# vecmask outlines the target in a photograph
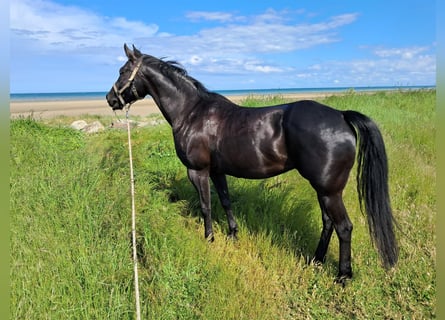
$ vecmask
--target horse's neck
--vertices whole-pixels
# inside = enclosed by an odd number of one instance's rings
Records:
[[[183,84],[176,84],[169,78],[159,73],[152,70],[149,70],[145,75],[146,81],[147,93],[152,97],[166,119],[173,127],[178,122],[182,122],[183,118],[186,118],[189,113],[188,109],[194,106],[199,98],[196,89],[195,89],[187,83]]]

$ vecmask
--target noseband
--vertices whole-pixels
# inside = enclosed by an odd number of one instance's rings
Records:
[[[122,94],[126,89],[130,87],[130,89],[133,94],[136,98],[136,100],[135,101],[140,99],[136,88],[134,85],[134,79],[142,64],[142,59],[140,59],[135,68],[132,72],[129,78],[124,86],[120,89],[117,88],[116,83],[113,84],[113,89],[116,95],[123,106],[126,106],[127,104],[124,99],[122,95]],[[133,102],[129,103],[130,104]]]

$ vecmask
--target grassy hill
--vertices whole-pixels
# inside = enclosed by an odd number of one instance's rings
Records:
[[[316,266],[305,263],[315,250],[321,228],[321,217],[314,190],[296,171],[269,179],[256,181],[228,178],[234,212],[240,227],[239,242],[225,240],[227,225],[224,213],[212,189],[215,242],[210,245],[204,240],[198,198],[186,175],[186,171],[175,155],[170,128],[167,124],[132,130],[136,199],[142,314],[143,319],[367,319],[434,318],[436,310],[436,236],[435,91],[381,92],[373,94],[358,94],[351,91],[341,95],[319,100],[339,109],[353,109],[367,114],[377,122],[385,138],[390,168],[390,190],[394,214],[401,228],[396,230],[400,248],[400,258],[397,267],[389,272],[384,272],[369,236],[365,217],[359,210],[355,179],[355,168],[345,191],[345,203],[354,226],[352,249],[354,277],[344,289],[333,281],[337,272],[338,242],[334,234],[325,266]],[[11,147],[10,151],[11,279],[10,314],[12,319],[134,319],[134,299],[130,236],[131,224],[130,189],[126,130],[107,130],[99,134],[87,135],[67,127],[72,119],[63,117],[44,121],[27,118],[11,120]],[[284,102],[284,97],[249,97],[243,104],[253,106]],[[100,118],[105,123],[112,118]]]

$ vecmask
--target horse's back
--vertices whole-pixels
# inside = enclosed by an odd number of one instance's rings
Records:
[[[296,169],[317,189],[327,192],[336,192],[343,189],[355,159],[355,150],[356,138],[354,130],[345,120],[341,111],[314,101],[304,100],[290,104],[284,114],[283,125],[286,137],[286,142],[288,154]]]

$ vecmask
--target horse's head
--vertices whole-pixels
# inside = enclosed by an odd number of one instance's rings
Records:
[[[141,81],[136,76],[142,64],[142,53],[133,46],[133,50],[130,50],[125,43],[124,48],[128,60],[121,68],[119,72],[120,73],[119,77],[109,92],[107,93],[106,98],[109,105],[113,110],[122,109],[127,105],[135,102],[143,97],[138,95],[138,82],[141,86]]]

